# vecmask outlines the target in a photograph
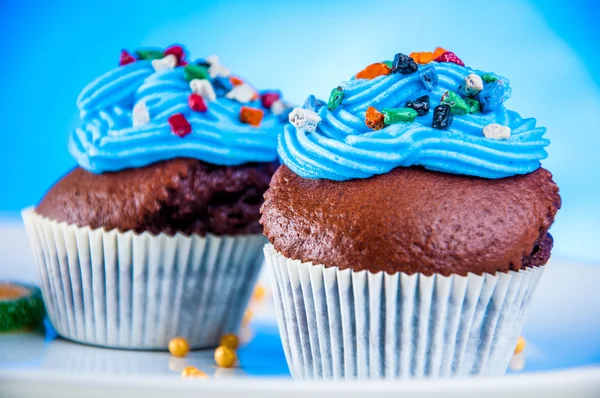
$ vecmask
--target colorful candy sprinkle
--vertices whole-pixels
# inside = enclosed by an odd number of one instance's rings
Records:
[[[344,96],[344,92],[342,87],[338,86],[331,91],[327,107],[330,111],[333,111],[338,108],[341,104]]]
[[[139,60],[151,60],[160,59],[164,57],[164,53],[162,50],[154,48],[143,48],[135,51],[136,54]]]
[[[229,347],[223,346],[219,346],[215,351],[214,355],[215,363],[220,367],[226,368],[230,368],[234,366],[237,360],[237,356],[235,351]]]
[[[243,84],[244,82],[243,80],[239,78],[234,76],[230,76],[229,78],[231,83],[235,86]]]
[[[168,122],[171,128],[172,133],[182,138],[191,133],[192,129],[191,126],[183,114],[179,113],[171,115],[168,119]]]
[[[438,76],[434,66],[427,66],[420,71],[420,77],[425,87],[429,91],[433,91],[438,84]]]
[[[465,65],[463,61],[458,58],[453,52],[448,51],[446,52],[445,52],[435,59],[436,62],[441,62],[454,63],[463,66]]]
[[[441,47],[437,47],[434,51],[433,53],[433,57],[434,59],[437,58],[443,54],[444,53],[449,51]]]
[[[473,73],[464,78],[463,84],[460,87],[461,91],[468,97],[473,97],[477,95],[483,88],[483,79],[478,75]]]
[[[446,130],[450,127],[453,118],[450,106],[445,104],[435,106],[433,115],[432,126],[433,128],[442,130]]]
[[[285,102],[281,100],[277,100],[272,104],[270,109],[273,114],[276,115],[282,115],[289,107]]]
[[[220,344],[222,346],[228,347],[233,350],[237,349],[239,345],[239,339],[236,335],[232,334],[226,334],[221,337]]]
[[[260,302],[264,299],[266,294],[266,290],[265,286],[261,284],[257,284],[257,285],[254,290],[252,296],[252,301],[256,302]]]
[[[260,124],[263,118],[264,114],[263,110],[245,106],[241,106],[239,118],[242,123],[245,123],[256,127],[260,126]]]
[[[205,372],[200,371],[200,370],[193,366],[187,366],[182,370],[181,377],[184,378],[190,378],[194,379],[199,378],[205,379],[209,377],[208,376]]]
[[[188,96],[188,104],[190,108],[194,111],[199,112],[205,112],[207,111],[207,107],[202,96],[196,93],[193,93]]]
[[[130,53],[125,50],[122,50],[121,53],[119,63],[120,66],[122,66],[135,62],[136,60]]]
[[[526,346],[526,341],[524,337],[523,336],[519,336],[514,352],[514,354],[519,354],[523,352]]]
[[[484,82],[489,83],[494,82],[498,80],[498,77],[490,73],[487,73],[481,76],[481,77]]]
[[[382,63],[375,63],[368,66],[364,69],[356,74],[356,79],[372,79],[379,76],[386,75],[390,74],[392,71],[386,64]]]
[[[388,125],[396,123],[409,123],[414,121],[417,116],[417,111],[413,109],[409,108],[385,108],[381,111],[384,116],[384,124]]]
[[[231,73],[229,69],[221,65],[219,57],[215,55],[210,55],[212,56],[207,57],[206,61],[210,64],[209,71],[211,77],[214,78],[218,76],[224,77],[228,77]]]
[[[489,124],[483,128],[483,134],[486,138],[499,140],[506,139],[510,138],[511,132],[510,127],[501,125],[496,123],[491,123],[493,124]]]
[[[200,95],[207,99],[207,100],[212,101],[216,100],[216,94],[214,89],[212,85],[209,80],[205,79],[192,79],[189,84],[192,92]]]
[[[394,73],[408,74],[416,72],[418,69],[416,62],[410,57],[404,54],[399,53],[395,55],[393,62],[392,71]]]
[[[233,89],[233,85],[229,79],[229,78],[221,76],[220,76],[213,78],[213,84],[214,88],[218,95],[223,96],[228,92],[232,90]]]
[[[475,114],[481,112],[481,106],[480,102],[474,99],[470,98],[465,98],[464,100],[466,103],[468,107],[468,112],[471,114]]]
[[[249,85],[243,82],[243,84],[232,87],[234,88],[226,94],[226,98],[230,99],[235,100],[241,103],[247,103],[252,101],[255,97],[256,91]]]
[[[505,90],[503,82],[499,80],[488,84],[487,83],[480,93],[478,97],[482,107],[483,112],[488,112],[492,111],[502,105],[505,99]]]
[[[160,59],[155,59],[151,61],[152,66],[155,70],[156,71],[162,71],[175,68],[176,67],[178,63],[178,58],[174,55],[170,54]]]
[[[464,115],[469,112],[469,108],[467,104],[462,97],[458,94],[452,91],[447,91],[442,95],[440,103],[450,106],[453,115]]]
[[[184,59],[185,55],[184,49],[180,46],[178,45],[174,45],[169,47],[164,51],[164,56],[171,55],[173,55],[180,61]]]
[[[277,101],[280,99],[280,94],[277,92],[265,92],[260,95],[261,103],[262,106],[267,109],[271,109],[272,105]]]
[[[406,108],[411,108],[415,110],[419,116],[423,116],[429,113],[430,107],[430,98],[427,94],[412,101],[408,101],[404,104]]]
[[[298,129],[310,132],[316,131],[317,126],[322,120],[320,116],[315,112],[311,110],[302,108],[294,108],[288,116],[289,122],[295,126]]]
[[[144,101],[141,101],[136,103],[133,107],[132,112],[132,122],[133,126],[140,126],[145,124],[149,122],[150,118],[149,111]]]
[[[379,130],[385,127],[385,115],[377,110],[375,107],[369,106],[367,109],[365,116],[365,124],[369,127],[374,130]]]
[[[418,64],[426,64],[431,62],[434,60],[434,56],[433,52],[414,52],[408,55]]]
[[[184,78],[189,81],[196,79],[207,79],[209,76],[208,70],[206,67],[195,64],[189,64],[184,67]]]
[[[190,349],[188,341],[182,337],[177,337],[170,340],[168,347],[169,351],[174,357],[181,358],[185,357],[189,353]]]

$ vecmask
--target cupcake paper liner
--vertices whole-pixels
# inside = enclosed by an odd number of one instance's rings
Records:
[[[237,332],[263,261],[262,248],[266,239],[261,235],[224,236],[174,235],[127,232],[81,227],[51,220],[36,214],[33,209],[25,209],[22,214],[37,264],[39,278],[50,321],[61,336],[82,343],[114,348],[167,350],[170,339],[177,336],[185,337],[193,349],[217,346],[223,333]]]
[[[505,373],[523,325],[526,311],[545,267],[538,267],[504,273],[461,276],[451,276],[397,273],[393,274],[346,270],[288,259],[268,244],[264,250],[273,281],[277,316],[286,358],[294,379],[393,379],[482,375],[501,375]]]

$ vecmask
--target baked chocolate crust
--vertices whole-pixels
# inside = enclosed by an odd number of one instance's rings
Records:
[[[287,257],[356,271],[421,273],[426,274],[459,275],[504,272],[547,263],[553,240],[547,232],[561,204],[559,192],[550,172],[541,168],[530,174],[494,180],[429,171],[418,167],[397,168],[388,173],[365,179],[357,179],[340,182],[322,179],[318,180],[301,178],[284,165],[274,175],[261,210],[264,233],[277,250]]]
[[[232,235],[262,233],[262,227],[259,223],[259,209],[263,201],[263,194],[268,187],[270,179],[277,167],[277,163],[251,163],[238,166],[219,166],[188,158],[177,158],[138,168],[134,168],[111,173],[95,174],[78,167],[67,174],[50,189],[36,208],[38,214],[60,222],[112,230],[174,234],[178,232],[185,234],[200,234]]]

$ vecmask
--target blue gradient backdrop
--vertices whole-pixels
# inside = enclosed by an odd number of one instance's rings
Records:
[[[468,65],[500,74],[511,79],[514,94],[507,106],[546,125],[552,144],[549,149],[550,157],[543,164],[553,172],[565,200],[552,231],[555,237],[557,254],[600,262],[600,242],[598,235],[600,224],[600,74],[600,30],[595,19],[600,15],[600,2],[591,0],[549,1],[352,1],[266,1],[88,1],[0,1],[0,37],[2,45],[2,60],[0,64],[0,115],[2,123],[0,153],[0,213],[15,218],[21,208],[36,203],[51,184],[74,165],[66,146],[68,133],[78,123],[74,103],[79,92],[87,82],[116,65],[121,48],[133,49],[147,45],[165,46],[174,42],[186,43],[195,58],[218,52],[223,63],[260,88],[281,88],[289,100],[300,103],[310,92],[325,98],[333,86],[375,60],[390,59],[395,53],[428,50],[440,45],[457,53]]]

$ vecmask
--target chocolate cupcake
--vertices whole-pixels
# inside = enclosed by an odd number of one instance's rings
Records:
[[[333,90],[327,104],[310,96],[303,108],[294,108],[277,147],[284,164],[274,175],[261,210],[264,231],[271,243],[264,249],[272,272],[279,324],[288,363],[294,377],[330,379],[436,377],[504,374],[521,330],[526,311],[554,244],[548,231],[562,202],[550,172],[540,167],[548,141],[534,119],[524,119],[503,105],[511,93],[507,78],[467,68],[455,54],[438,48],[435,53],[396,54],[394,61],[373,64]]]
[[[287,117],[288,108],[276,91],[258,92],[244,80],[231,75],[215,56],[188,63],[182,46],[172,46],[166,49],[141,49],[132,55],[123,50],[119,67],[99,77],[84,88],[77,102],[83,124],[70,135],[69,150],[80,165],[55,183],[35,209],[24,209],[23,216],[37,261],[43,294],[50,320],[61,336],[83,343],[125,349],[167,349],[169,340],[176,336],[186,337],[192,349],[217,345],[222,334],[237,331],[263,260],[262,247],[265,241],[258,221],[262,196],[277,165],[276,138]]]

